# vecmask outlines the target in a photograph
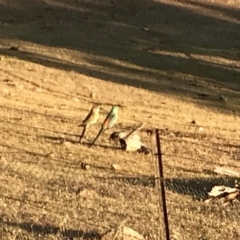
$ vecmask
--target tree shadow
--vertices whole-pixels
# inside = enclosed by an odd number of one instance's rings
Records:
[[[239,112],[240,72],[239,55],[240,44],[239,37],[240,11],[231,7],[225,7],[197,1],[182,1],[182,5],[171,1],[167,3],[152,1],[110,1],[104,0],[100,2],[84,1],[71,2],[58,1],[45,2],[33,1],[30,7],[25,4],[24,8],[13,7],[9,4],[0,4],[1,22],[0,29],[3,34],[0,42],[5,47],[9,39],[19,45],[19,51],[13,51],[1,48],[0,55],[10,56],[51,67],[68,71],[73,70],[82,74],[107,81],[144,88],[153,91],[172,94],[192,100],[199,104],[220,109],[227,112]],[[38,53],[25,46],[24,41],[47,46],[73,50],[71,60],[65,60]],[[220,95],[227,95],[229,100],[226,104],[218,100]],[[205,93],[207,97],[199,100],[199,93]]]

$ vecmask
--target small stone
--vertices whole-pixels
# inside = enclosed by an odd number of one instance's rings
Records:
[[[125,240],[145,240],[145,238],[140,234],[136,231],[130,228],[131,227],[123,226],[119,226],[118,229],[112,229],[105,234],[101,239],[104,240],[120,239]]]
[[[203,127],[199,127],[198,130],[198,131],[202,132],[203,131]]]
[[[38,92],[42,92],[44,91],[40,88],[36,88],[35,91]]]
[[[65,142],[63,138],[62,142],[63,141],[64,146],[69,147],[71,147],[72,144],[70,143],[72,142],[66,141]]]
[[[121,169],[120,165],[116,164],[112,164],[111,167],[113,170],[121,170]]]
[[[174,137],[175,137],[175,135],[172,131],[169,135],[169,136]]]
[[[83,170],[89,170],[90,168],[91,167],[87,164],[83,162],[81,162],[80,165]]]
[[[88,189],[82,189],[84,190],[80,190],[79,194],[81,197],[90,198],[94,198],[97,194],[94,190]]]
[[[79,102],[79,99],[76,97],[75,96],[72,100],[76,102]]]
[[[55,156],[56,155],[52,152],[50,152],[46,154],[45,157],[50,157],[54,158]]]
[[[2,89],[2,92],[7,95],[8,93],[9,95],[9,90],[5,88],[6,89]]]
[[[225,96],[221,95],[219,99],[220,100],[224,102],[227,102],[228,98]]]
[[[23,84],[19,84],[17,87],[20,89],[24,89],[24,85]]]
[[[16,51],[20,50],[19,49],[19,47],[13,46],[9,48],[9,50]]]
[[[145,31],[149,31],[149,28],[145,27],[143,27],[142,30]]]
[[[86,170],[89,170],[90,168],[89,164],[88,166],[87,164],[85,167]]]
[[[7,161],[6,158],[0,155],[0,162],[1,164],[0,165],[7,165]]]
[[[192,119],[191,124],[196,125],[197,124],[195,120],[193,120]]]
[[[91,98],[95,99],[96,97],[96,93],[95,92],[91,92],[90,94],[90,98]]]

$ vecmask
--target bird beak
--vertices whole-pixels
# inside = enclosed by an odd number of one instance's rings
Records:
[[[104,114],[109,112],[107,111],[102,108],[101,107],[100,112]]]

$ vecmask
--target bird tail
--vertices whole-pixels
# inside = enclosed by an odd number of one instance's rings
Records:
[[[84,123],[82,122],[77,126],[84,126]]]
[[[103,132],[104,132],[105,128],[102,126],[97,135],[91,144],[90,147],[95,144],[96,141]]]

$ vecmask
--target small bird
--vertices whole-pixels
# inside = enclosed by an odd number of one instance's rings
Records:
[[[83,130],[79,140],[79,143],[81,143],[85,133],[87,129],[90,125],[94,124],[98,121],[99,117],[100,106],[98,104],[97,106],[93,106],[90,111],[86,117],[79,126],[83,126]]]
[[[91,147],[96,141],[103,132],[107,129],[109,129],[113,127],[116,123],[118,119],[118,111],[119,107],[117,106],[113,106],[112,108],[106,117],[103,123],[102,124],[101,128],[98,133],[94,140],[90,146]]]

